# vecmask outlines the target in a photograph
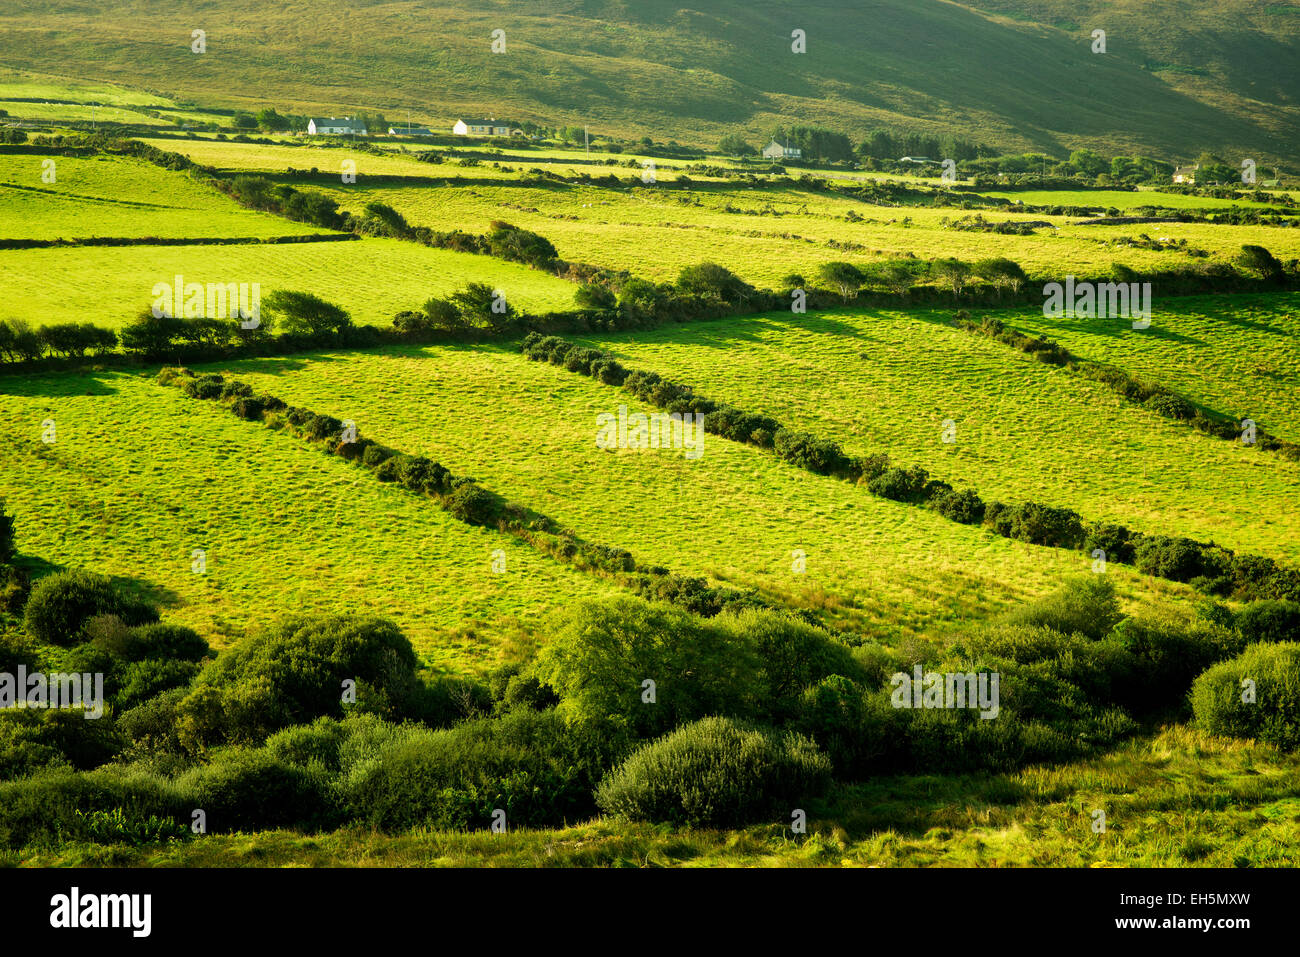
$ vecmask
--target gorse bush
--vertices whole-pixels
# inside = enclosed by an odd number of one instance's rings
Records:
[[[641,747],[601,782],[595,798],[602,811],[629,819],[706,827],[738,827],[764,820],[789,822],[791,812],[824,795],[830,781],[831,763],[809,738],[795,733],[766,730],[719,717],[708,717],[680,728],[661,739]]]
[[[1300,749],[1300,642],[1251,645],[1237,658],[1214,665],[1197,678],[1191,691],[1191,700],[1197,723],[1211,733],[1244,738],[1254,738],[1286,750]]]
[[[1116,595],[1113,582],[1104,575],[1093,574],[1074,578],[1049,595],[1032,603],[1018,607],[1006,615],[1004,620],[1012,624],[1047,627],[1062,633],[1078,633],[1095,640],[1105,637],[1123,617]]]
[[[24,628],[33,639],[46,644],[73,645],[85,639],[84,627],[95,616],[112,615],[129,625],[138,625],[158,621],[158,613],[152,605],[127,594],[105,576],[81,570],[70,570],[55,573],[41,579],[33,586],[24,611]]]

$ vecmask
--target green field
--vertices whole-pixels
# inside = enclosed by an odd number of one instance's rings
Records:
[[[1147,533],[1181,534],[1295,562],[1300,556],[1291,516],[1300,484],[1296,464],[1271,454],[1210,437],[1131,405],[1104,387],[1033,361],[999,344],[950,327],[948,312],[871,312],[793,316],[777,314],[591,339],[592,344],[610,349],[630,367],[647,369],[692,386],[711,398],[775,417],[785,424],[837,440],[851,453],[886,451],[901,464],[920,464],[943,480],[973,487],[987,499],[1040,501],[1075,509],[1088,519],[1118,522]],[[956,422],[956,442],[943,443],[941,422]]]
[[[1011,326],[1055,339],[1080,357],[1114,364],[1133,373],[1160,381],[1206,407],[1241,418],[1250,417],[1272,434],[1295,441],[1300,439],[1300,356],[1296,345],[1300,330],[1300,296],[1291,294],[1238,296],[1229,301],[1212,297],[1189,297],[1155,302],[1150,329],[1136,330],[1118,320],[1045,319],[1039,311],[1013,311],[1003,319]]]
[[[362,434],[436,460],[566,524],[591,541],[626,548],[643,562],[760,589],[831,617],[854,632],[893,640],[981,618],[1055,587],[1063,578],[1089,567],[1084,555],[1022,545],[944,520],[933,513],[872,497],[865,489],[800,471],[761,451],[709,436],[700,459],[688,462],[679,450],[603,451],[595,446],[596,415],[640,406],[627,395],[549,365],[530,362],[506,348],[438,348],[289,360],[254,360],[213,366],[287,401],[356,422]],[[1189,595],[1179,586],[1121,572],[1125,593],[1136,605],[1176,603]],[[807,553],[807,573],[794,574],[791,552]]]
[[[187,282],[260,283],[263,295],[276,288],[310,291],[350,310],[354,322],[388,326],[396,312],[419,307],[429,296],[449,294],[471,282],[486,282],[503,291],[512,306],[537,313],[572,307],[573,285],[550,275],[483,256],[422,247],[393,240],[377,239],[347,242],[324,242],[260,245],[149,246],[64,248],[0,251],[0,293],[8,309],[44,321],[83,321],[91,314],[99,325],[120,329],[151,304],[154,284],[182,274]]]
[[[615,386],[520,353],[531,316],[576,310],[579,286],[543,268],[372,236],[373,210],[356,237],[239,206],[205,178],[113,154],[74,156],[27,142],[0,151],[0,241],[118,239],[120,244],[0,250],[1,319],[0,380],[0,673],[29,654],[46,669],[88,660],[115,681],[107,724],[122,744],[101,762],[0,712],[0,866],[1282,867],[1300,864],[1300,756],[1277,745],[1291,674],[1261,699],[1277,725],[1213,730],[1189,691],[1196,676],[1254,641],[1299,640],[1300,604],[1257,605],[1241,579],[1217,578],[1216,595],[1114,561],[1098,576],[1086,551],[1035,546],[786,462],[773,451],[707,434],[698,460],[671,449],[602,449],[597,417],[656,410]],[[953,191],[870,203],[818,183],[884,180],[931,189],[934,180],[841,167],[720,178],[681,160],[654,160],[662,183],[640,183],[642,134],[710,148],[727,131],[761,142],[774,121],[822,124],[860,139],[880,124],[1059,152],[1084,146],[1189,161],[1206,148],[1289,161],[1300,119],[1287,87],[1300,22],[1264,25],[1248,0],[1217,0],[1207,12],[1181,0],[896,1],[799,10],[813,52],[788,61],[789,9],[772,4],[487,4],[224,3],[204,57],[187,53],[188,19],[212,17],[206,6],[122,0],[110,22],[98,7],[14,0],[0,18],[0,120],[63,132],[93,115],[231,179],[246,172],[329,197],[350,215],[388,203],[413,226],[483,235],[501,220],[551,240],[559,257],[655,280],[680,323],[641,308],[620,276],[614,308],[549,318],[547,327],[710,398],[977,492],[985,503],[1040,502],[1148,534],[1188,537],[1300,567],[1300,466],[1283,455],[1210,436],[1130,402],[1098,382],[952,325],[966,299],[921,289],[904,309],[849,302],[826,310],[735,315],[735,301],[670,286],[684,267],[713,261],[758,287],[825,287],[824,263],[1010,257],[1030,277],[1016,306],[970,310],[1173,389],[1198,405],[1300,443],[1300,229],[1205,222],[1090,225]],[[645,676],[659,682],[675,729],[720,714],[824,760],[826,787],[706,826],[658,809],[639,818],[593,799],[597,780],[631,765],[611,749],[662,743]],[[78,360],[49,323],[91,323],[121,331],[174,279],[308,292],[376,327],[476,282],[504,292],[520,323],[430,303],[429,325],[359,340],[327,328],[257,346],[123,343],[122,354]],[[621,155],[542,147],[388,141],[343,145],[282,133],[263,145],[176,129],[266,107],[333,115],[366,111],[443,128],[465,113],[579,125],[628,143]],[[1285,264],[1279,291],[1174,297],[1156,284],[1151,328],[1135,332],[1126,320],[1047,320],[1032,302],[1045,282],[1128,267],[1145,272],[1234,264],[1244,243],[1264,246]],[[1001,671],[1009,722],[898,715],[884,693],[894,668]],[[100,608],[89,619],[61,569],[97,571],[212,643],[217,661],[201,672],[182,635],[149,638]],[[1259,204],[1141,190],[1006,190],[987,194],[1033,205],[1230,211]],[[519,510],[415,461],[306,441],[334,430],[302,410],[355,422],[362,437],[474,479]],[[315,619],[257,663],[259,641],[292,616],[377,616],[397,624],[428,671],[412,670],[401,638]],[[744,773],[664,777],[665,787],[769,796]],[[172,804],[207,808],[211,796],[231,802],[205,837],[175,833]],[[672,761],[746,761],[752,752],[695,740]],[[1090,57],[1084,19],[1112,13],[1113,56]],[[491,59],[478,41],[499,24],[510,33],[511,56]],[[243,387],[158,370],[162,361],[222,374]],[[333,668],[362,680],[362,701],[339,700]],[[300,326],[336,320],[322,304],[298,303]],[[747,174],[768,164],[710,155],[705,164]],[[539,179],[534,170],[620,179],[596,184]],[[26,361],[24,320],[53,358]],[[1034,223],[1027,236],[962,227],[983,223]],[[482,834],[488,812],[509,807],[507,834]],[[789,806],[808,810],[808,835],[790,832]],[[1256,81],[1245,67],[1271,56],[1281,65]],[[294,407],[262,419],[268,394]],[[1091,810],[1105,809],[1109,831],[1092,832]],[[58,60],[67,76],[22,72]],[[664,588],[653,607],[629,596]]]
[[[495,663],[495,644],[566,601],[609,593],[611,587],[559,565],[499,533],[462,525],[439,508],[286,436],[238,420],[211,404],[194,401],[137,373],[85,373],[0,380],[3,420],[0,493],[22,528],[22,552],[45,564],[90,568],[128,580],[161,603],[168,619],[188,624],[222,646],[284,615],[286,611],[378,613],[399,623],[428,661],[456,671]],[[191,571],[192,550],[206,551],[206,574]],[[506,573],[492,573],[492,551],[506,550]],[[55,421],[55,443],[42,443],[43,421]]]
[[[95,237],[146,238],[261,238],[315,234],[324,230],[265,213],[240,208],[234,201],[180,173],[166,171],[148,162],[119,157],[76,157],[0,154],[0,239],[81,239]],[[53,161],[54,183],[43,180],[46,159]]]

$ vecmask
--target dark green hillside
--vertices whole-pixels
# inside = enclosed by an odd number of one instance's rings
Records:
[[[550,124],[590,125],[594,131],[712,145],[724,132],[741,131],[756,141],[780,121],[826,125],[859,136],[875,125],[907,126],[1012,147],[1057,151],[1074,146],[1152,153],[1174,161],[1208,150],[1293,165],[1300,132],[1297,104],[1300,19],[1287,5],[1236,0],[986,0],[964,5],[934,0],[822,0],[796,5],[770,0],[716,0],[684,8],[681,0],[518,0],[476,3],[265,0],[124,0],[108,15],[102,5],[56,0],[9,0],[0,13],[0,65],[82,78],[93,77],[234,108],[271,104],[302,111],[368,109],[448,126],[458,113],[483,113]],[[1109,53],[1090,53],[1092,25],[1108,29]],[[792,54],[790,36],[795,27],[807,31],[808,53]],[[193,29],[207,30],[207,53],[189,52]],[[506,30],[507,53],[490,53],[492,30]]]

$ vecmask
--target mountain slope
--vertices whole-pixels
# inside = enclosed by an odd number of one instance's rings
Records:
[[[679,0],[493,0],[473,4],[428,0],[290,0],[272,5],[260,0],[118,0],[104,7],[73,0],[9,0],[0,12],[0,65],[150,88],[215,105],[333,111],[367,108],[447,126],[457,114],[482,112],[551,124],[590,125],[594,131],[709,144],[733,129],[760,138],[777,122],[819,123],[859,136],[874,125],[894,125],[961,135],[1009,147],[1054,150],[1085,144],[1113,151],[1143,151],[1176,161],[1209,149],[1292,165],[1300,135],[1300,8],[1240,0],[984,0],[963,4],[933,0],[818,0],[798,6],[772,0],[716,0],[684,8]],[[1092,54],[1089,35],[1094,24],[1108,31],[1108,53]],[[791,53],[791,31],[807,31],[808,53]],[[207,31],[207,53],[189,52],[193,29]],[[506,31],[507,53],[490,52],[491,32]]]

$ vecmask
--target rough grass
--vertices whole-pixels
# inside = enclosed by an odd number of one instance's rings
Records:
[[[554,366],[529,362],[510,348],[397,349],[284,360],[249,360],[213,366],[293,403],[357,422],[360,432],[408,452],[428,455],[461,474],[471,474],[508,497],[552,516],[592,541],[629,549],[641,562],[757,587],[769,595],[818,612],[848,629],[890,640],[935,631],[1000,611],[1089,566],[1083,554],[1023,545],[944,520],[934,513],[870,496],[864,488],[807,473],[758,450],[707,435],[702,456],[693,462],[674,450],[600,450],[595,443],[597,414],[617,413],[620,403],[650,412],[628,395]],[[1130,606],[1186,600],[1188,589],[1113,569]],[[794,550],[806,552],[807,572],[794,573]]]
[[[234,201],[184,175],[132,158],[103,156],[88,158],[26,154],[0,154],[0,238],[73,239],[93,237],[228,238],[289,236],[323,232],[327,230],[240,207]],[[42,181],[45,161],[53,159],[56,183]]]
[[[376,481],[370,472],[315,450],[293,437],[238,419],[214,403],[195,401],[140,374],[81,373],[0,379],[0,495],[16,520],[19,550],[39,572],[46,565],[82,567],[130,580],[162,604],[164,618],[193,626],[220,645],[291,613],[363,611],[387,616],[399,624],[429,661],[457,670],[493,663],[496,643],[577,598],[611,594],[614,587],[575,572],[498,533],[456,522],[433,503]],[[206,551],[207,573],[191,572],[192,549]],[[492,551],[506,550],[506,574],[492,574]],[[57,432],[55,444],[41,442],[44,420],[53,418]]]
[[[1156,296],[1150,329],[1133,330],[1129,321],[1114,319],[1045,319],[1040,310],[1019,310],[1001,316],[1008,325],[1054,339],[1081,357],[1116,365],[1135,375],[1160,381],[1196,402],[1226,414],[1253,418],[1259,426],[1283,438],[1300,441],[1300,293],[1222,297],[1191,297],[1162,301]]]
[[[610,349],[631,367],[648,369],[694,387],[711,398],[775,416],[785,424],[840,441],[848,452],[887,451],[897,462],[922,465],[947,482],[972,486],[987,499],[1032,500],[1073,508],[1087,519],[1120,522],[1143,532],[1184,535],[1292,562],[1300,561],[1300,542],[1294,504],[1300,492],[1300,468],[1282,457],[1206,435],[1131,404],[1103,386],[1031,360],[1001,344],[952,328],[949,312],[846,311],[842,313],[776,314],[590,338],[591,344]],[[955,422],[956,441],[942,442],[942,422]]]
[[[187,282],[260,283],[263,296],[275,288],[310,291],[349,310],[354,322],[387,326],[398,311],[417,308],[431,296],[446,296],[475,280],[503,290],[514,307],[536,313],[573,308],[574,285],[548,274],[484,256],[423,247],[398,240],[372,239],[357,241],[254,245],[96,247],[0,250],[0,313],[25,317],[37,322],[88,321],[116,329],[135,319],[153,300],[151,290],[157,282],[172,282],[175,275],[183,275]]]

